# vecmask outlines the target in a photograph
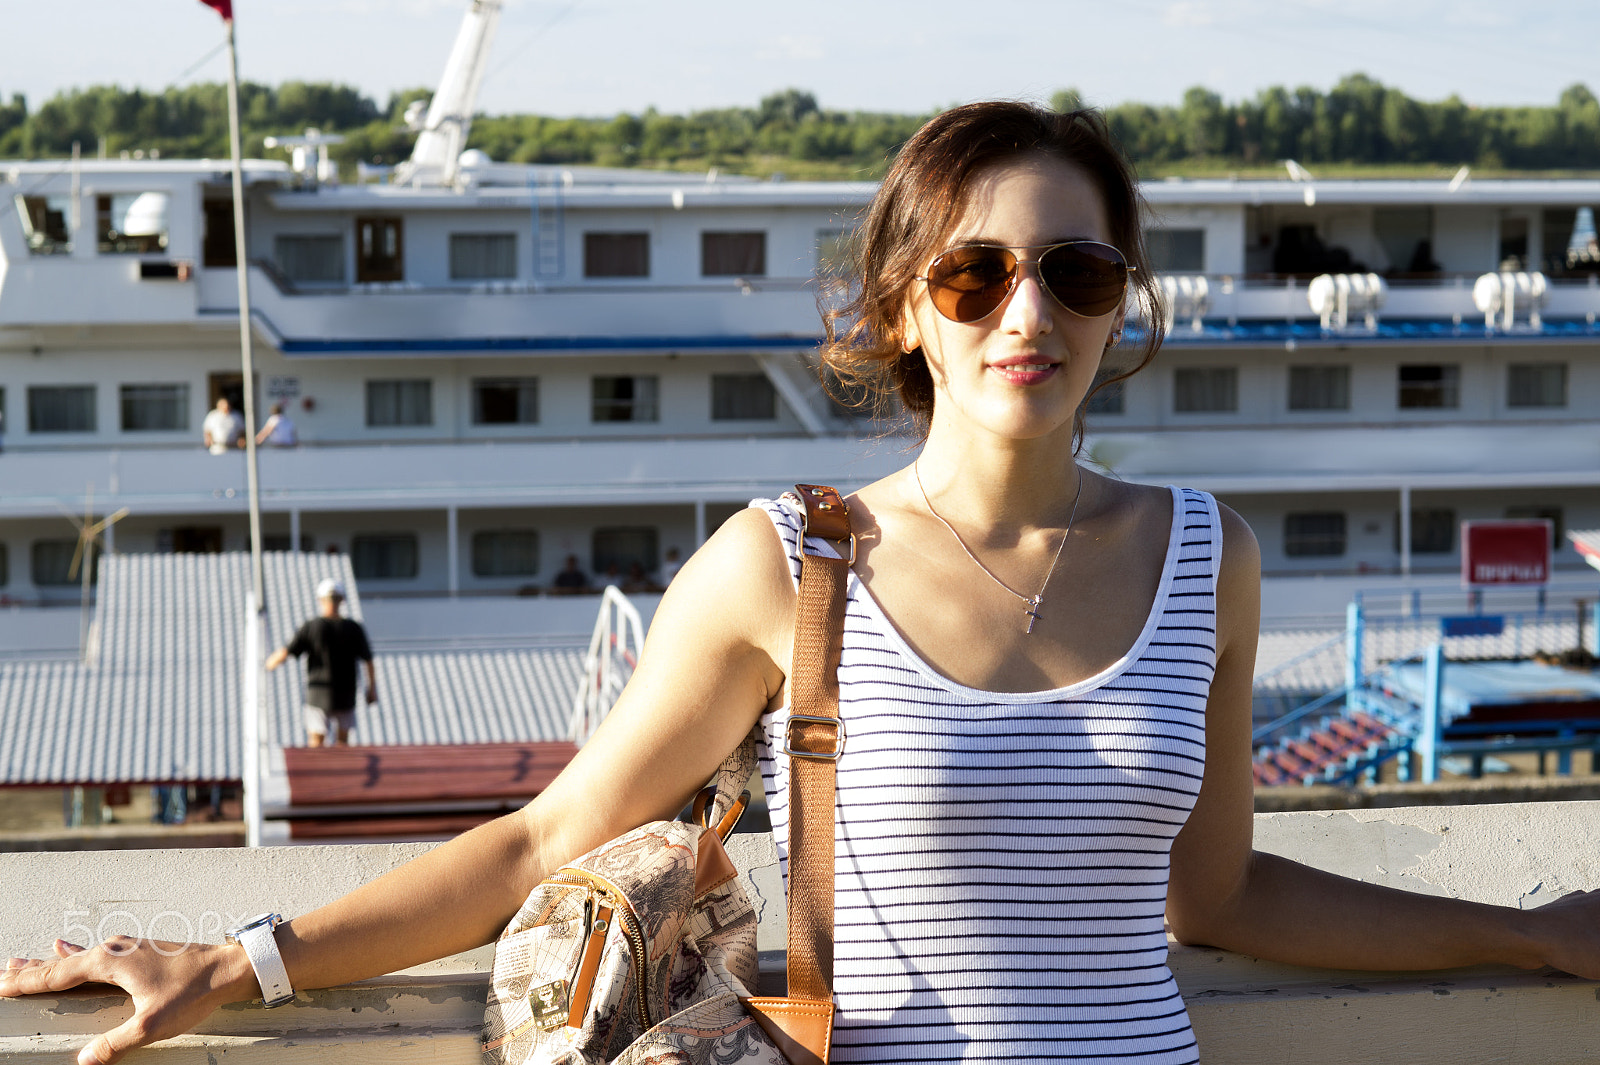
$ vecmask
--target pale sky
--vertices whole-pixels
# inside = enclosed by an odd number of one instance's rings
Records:
[[[1545,0],[1538,4],[1488,0],[798,0],[507,0],[478,107],[483,111],[581,115],[753,105],[764,95],[790,87],[810,90],[825,108],[917,112],[986,96],[1045,100],[1057,89],[1075,85],[1090,103],[1174,103],[1196,83],[1237,101],[1271,85],[1331,87],[1342,75],[1359,70],[1425,101],[1457,94],[1471,104],[1552,104],[1565,86],[1581,80],[1600,93],[1600,4],[1593,0]],[[110,83],[149,89],[226,77],[222,55],[200,62],[222,39],[222,21],[198,0],[2,0],[0,21],[10,46],[0,70],[0,96],[23,92],[34,107],[62,88]],[[468,0],[235,0],[242,77],[271,84],[293,78],[354,84],[382,104],[391,90],[436,83]]]

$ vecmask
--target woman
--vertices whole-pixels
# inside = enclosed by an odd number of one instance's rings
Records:
[[[835,1060],[880,1062],[1012,1057],[1190,1062],[1199,1054],[1166,965],[1162,912],[1180,939],[1323,967],[1419,969],[1498,961],[1600,977],[1600,894],[1583,892],[1530,913],[1376,889],[1251,851],[1250,694],[1258,598],[1257,546],[1244,522],[1200,493],[1128,485],[1081,469],[1074,461],[1084,400],[1125,322],[1125,280],[1154,309],[1132,178],[1097,118],[1002,103],[962,107],[933,119],[901,152],[865,224],[861,286],[826,354],[845,378],[887,380],[927,433],[918,461],[850,498],[858,541],[840,682],[848,742],[839,770]],[[598,734],[555,784],[524,810],[464,835],[342,899],[280,928],[277,938],[294,987],[326,986],[387,972],[490,941],[544,873],[636,824],[674,815],[758,719],[770,737],[782,730],[794,611],[794,514],[780,502],[737,514],[686,564],[663,598],[635,676]],[[206,945],[169,956],[117,942],[88,951],[58,943],[59,958],[0,977],[0,995],[63,988],[90,979],[119,983],[135,996],[135,1018],[92,1043],[81,1060],[110,1063],[129,1047],[187,1029],[218,1004],[259,995],[242,950]],[[768,751],[762,764],[781,841],[786,765]]]

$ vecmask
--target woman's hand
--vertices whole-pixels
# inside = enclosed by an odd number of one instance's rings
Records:
[[[1531,910],[1524,911],[1528,932],[1536,947],[1536,959],[1523,967],[1532,968],[1546,965],[1585,979],[1600,980],[1600,889],[1571,893]]]
[[[0,976],[0,997],[56,992],[94,982],[122,987],[132,998],[135,1014],[123,1024],[94,1038],[79,1054],[78,1065],[111,1065],[131,1049],[189,1031],[221,1004],[246,999],[257,993],[256,979],[243,950],[237,947],[178,943],[115,937],[92,949],[56,940],[54,960],[10,958]]]

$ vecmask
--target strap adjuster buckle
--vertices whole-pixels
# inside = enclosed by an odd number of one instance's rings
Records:
[[[846,737],[845,723],[837,717],[801,714],[791,714],[786,723],[783,752],[788,756],[814,760],[836,761],[842,753]],[[831,751],[814,751],[798,749],[795,744],[795,728],[796,724],[807,725],[813,724],[832,726],[835,730],[834,743]]]

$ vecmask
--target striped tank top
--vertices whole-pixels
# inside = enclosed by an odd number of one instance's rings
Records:
[[[942,677],[911,650],[852,571],[850,575],[839,689],[847,743],[838,764],[836,826],[835,1062],[907,1063],[987,1061],[1197,1063],[1197,1044],[1168,962],[1164,917],[1171,843],[1195,804],[1204,766],[1204,709],[1215,665],[1215,597],[1221,534],[1216,503],[1205,493],[1173,488],[1173,525],[1158,592],[1139,638],[1123,658],[1090,679],[1060,689],[1028,693],[987,692]],[[787,874],[788,771],[781,753],[787,706],[764,714],[761,770],[785,878]],[[783,543],[798,581],[800,517],[787,503],[761,500]]]

